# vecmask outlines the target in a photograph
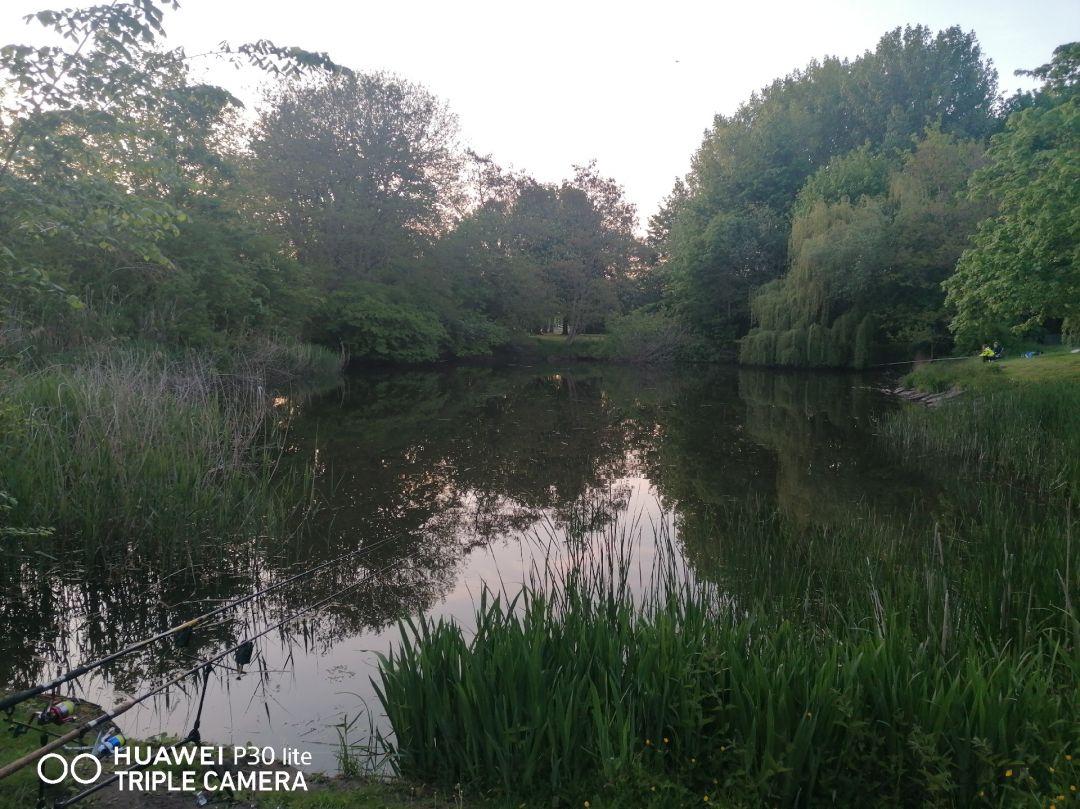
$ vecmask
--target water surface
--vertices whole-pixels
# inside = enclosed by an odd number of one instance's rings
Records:
[[[76,692],[104,705],[135,693],[369,574],[374,578],[322,610],[259,640],[255,660],[244,674],[221,667],[210,681],[202,723],[202,737],[224,744],[292,745],[315,753],[315,769],[333,770],[338,723],[360,717],[350,734],[356,739],[381,722],[370,680],[376,676],[376,654],[391,650],[401,617],[423,612],[468,623],[483,587],[513,592],[545,556],[613,532],[631,536],[645,576],[660,533],[671,540],[687,566],[740,599],[757,599],[760,577],[749,575],[762,557],[722,520],[736,503],[776,509],[808,530],[861,519],[909,520],[932,504],[937,483],[893,459],[873,436],[876,420],[892,405],[864,378],[841,374],[803,374],[714,368],[667,371],[573,365],[562,368],[452,368],[438,371],[368,372],[350,376],[343,389],[314,400],[280,396],[275,405],[290,434],[283,469],[308,468],[316,475],[307,505],[316,510],[308,530],[285,544],[254,536],[247,546],[205,549],[180,569],[43,572],[27,563],[10,575],[2,608],[0,682],[27,684],[108,652],[298,569],[354,551],[360,552],[300,585],[286,588],[197,633],[186,649],[168,642],[81,681]],[[197,693],[174,689],[121,718],[129,736],[185,735],[193,719]]]

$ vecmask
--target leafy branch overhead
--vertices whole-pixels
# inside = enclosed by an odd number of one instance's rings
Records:
[[[162,49],[164,12],[178,4],[153,0],[136,0],[72,9],[42,11],[24,18],[58,36],[62,44],[41,46],[10,44],[0,47],[0,77],[9,88],[0,115],[0,220],[5,225],[0,260],[0,302],[68,298],[51,276],[57,253],[80,253],[86,260],[137,261],[168,266],[170,262],[160,248],[163,240],[176,235],[185,215],[177,204],[184,191],[207,179],[218,167],[212,142],[228,109],[241,104],[225,90],[188,81],[189,57],[182,48]],[[239,45],[222,44],[214,55],[240,65],[249,64],[274,76],[292,77],[315,72],[348,72],[325,55],[262,40]]]

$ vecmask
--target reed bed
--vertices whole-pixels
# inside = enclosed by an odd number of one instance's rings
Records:
[[[519,593],[485,592],[476,611],[475,630],[423,617],[403,623],[401,644],[380,663],[380,698],[393,730],[391,746],[399,772],[412,778],[475,785],[535,805],[643,806],[1064,807],[1080,800],[1080,547],[1075,531],[1080,482],[1080,389],[1057,380],[1020,388],[989,373],[958,400],[935,410],[911,409],[890,417],[880,431],[884,444],[943,482],[932,509],[916,502],[907,516],[855,508],[846,523],[804,525],[763,501],[726,502],[681,523],[681,553],[666,552],[643,588],[632,588],[630,543],[609,524],[602,552],[567,562],[557,554]],[[568,534],[567,546],[591,548],[596,543]]]
[[[729,588],[696,581],[674,552],[663,553],[643,588],[635,588],[629,541],[609,527],[601,550],[567,560],[557,557],[517,594],[484,592],[477,609],[474,633],[448,621],[423,619],[404,621],[400,646],[380,664],[379,696],[392,727],[394,762],[403,776],[492,790],[539,805],[627,805],[864,806],[869,794],[877,806],[1047,806],[1039,800],[1064,792],[1079,776],[1065,756],[1077,750],[1080,666],[1076,642],[1063,615],[1030,629],[1025,646],[981,630],[958,603],[942,617],[942,592],[927,592],[935,617],[924,624],[918,606],[899,607],[913,592],[881,592],[869,582],[832,601],[828,626],[736,597]],[[912,590],[929,568],[911,576]]]
[[[0,394],[4,430],[0,434],[0,486],[16,503],[5,516],[14,525],[45,526],[55,530],[49,554],[73,553],[82,558],[126,559],[144,552],[158,565],[189,558],[194,548],[215,548],[222,553],[231,539],[281,534],[289,510],[276,494],[274,478],[282,444],[269,396],[260,378],[220,373],[209,358],[195,354],[177,358],[155,352],[111,349],[90,354],[72,364],[54,366],[11,379]]]
[[[991,478],[1012,482],[1020,490],[1016,495],[1059,495],[1080,503],[1080,386],[1075,381],[1064,379],[1028,384],[1011,384],[1003,381],[987,385],[929,411],[903,411],[884,421],[880,430],[887,443],[912,462],[923,464],[949,459],[961,462],[967,475],[975,479]]]

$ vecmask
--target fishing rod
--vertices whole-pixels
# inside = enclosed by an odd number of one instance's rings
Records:
[[[109,722],[156,695],[169,688],[180,684],[187,678],[199,672],[266,634],[287,624],[308,613],[318,609],[339,597],[359,587],[397,565],[389,564],[365,576],[348,586],[296,612],[215,656],[203,661],[185,672],[138,697],[132,698],[95,719],[90,720],[32,752],[0,768],[0,781],[49,753],[54,751],[97,727]]]
[[[359,548],[308,569],[253,593],[222,605],[208,612],[144,639],[94,661],[80,665],[53,680],[16,693],[0,699],[0,711],[6,711],[27,700],[65,684],[94,669],[112,662],[169,637],[194,628],[214,617],[257,598],[329,567],[362,552],[370,552],[392,541],[396,537],[388,537],[372,545]]]
[[[957,356],[934,358],[918,359],[912,360],[877,364],[869,367],[872,368],[879,368],[900,365],[920,363],[928,363],[944,361],[954,361],[958,360],[971,359],[972,355]]]

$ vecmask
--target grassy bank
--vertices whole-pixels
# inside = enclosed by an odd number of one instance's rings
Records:
[[[547,334],[543,335],[530,335],[521,341],[519,352],[527,360],[538,362],[581,361],[604,361],[608,359],[607,336],[588,334],[576,336],[573,341],[568,341],[566,337],[558,334]]]
[[[883,430],[890,444],[913,460],[924,463],[946,458],[959,459],[972,476],[1012,480],[1029,492],[1068,495],[1078,502],[1080,486],[1080,354],[1061,352],[1028,359],[1019,358],[990,364],[973,361],[927,365],[907,376],[904,383],[917,388],[939,390],[957,386],[968,394],[930,412],[904,415],[886,422]]]
[[[327,351],[260,343],[250,356],[229,355],[227,363],[201,355],[170,356],[154,351],[114,348],[87,353],[70,362],[10,375],[0,393],[0,489],[10,497],[4,517],[8,529],[45,527],[54,531],[53,552],[111,557],[117,549],[128,555],[135,549],[150,552],[158,565],[184,558],[192,545],[211,542],[220,549],[232,539],[280,534],[293,503],[277,495],[275,475],[284,437],[270,394],[271,380],[318,372],[324,379],[341,362]]]
[[[925,364],[915,369],[901,380],[904,386],[930,392],[940,392],[956,387],[972,392],[996,388],[1007,382],[1023,383],[1080,381],[1080,353],[1073,353],[1069,348],[1056,348],[1029,359],[1019,355],[988,363],[976,358],[940,361]]]
[[[716,562],[713,584],[703,584],[670,567],[637,595],[628,584],[637,577],[622,537],[608,534],[599,554],[558,561],[515,597],[487,595],[477,610],[475,634],[451,623],[421,619],[404,625],[402,645],[380,664],[381,700],[393,727],[396,764],[403,775],[444,784],[465,783],[538,806],[736,806],[1059,807],[1080,801],[1080,541],[1075,496],[1080,490],[1080,390],[1067,380],[1024,384],[999,365],[966,387],[970,394],[933,410],[910,407],[881,426],[884,446],[941,478],[940,501],[914,510],[907,520],[886,519],[855,507],[849,523],[818,528],[793,523],[768,502],[734,503],[712,516]],[[958,373],[985,374],[978,364]]]

